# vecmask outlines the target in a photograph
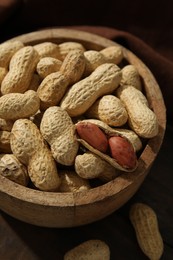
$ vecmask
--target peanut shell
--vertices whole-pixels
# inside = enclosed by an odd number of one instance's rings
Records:
[[[94,72],[87,77],[74,84],[66,93],[62,100],[60,104],[61,107],[67,111],[70,116],[75,117],[73,116],[78,116],[86,112],[93,103],[101,96],[112,93],[118,86],[119,83],[121,79],[121,73],[120,69],[117,65],[109,63],[105,63],[96,68]]]

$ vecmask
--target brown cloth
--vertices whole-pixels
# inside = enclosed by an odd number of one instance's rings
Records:
[[[173,178],[172,172],[173,166],[172,162],[173,146],[173,109],[171,103],[173,100],[173,30],[172,0],[157,1],[139,0],[130,1],[122,0],[108,0],[104,1],[96,0],[89,0],[85,1],[77,0],[70,1],[64,0],[0,0],[0,43],[15,36],[44,28],[55,27],[69,27],[98,34],[121,44],[133,52],[147,65],[154,75],[162,91],[167,109],[168,119],[167,127],[163,144],[159,153],[146,179],[136,194],[125,205],[115,212],[102,220],[89,224],[85,226],[67,229],[52,229],[33,226],[15,219],[2,212],[0,214],[0,259],[7,260],[15,259],[36,260],[62,260],[65,253],[70,249],[84,241],[91,239],[100,239],[104,241],[109,245],[111,253],[111,260],[144,260],[148,258],[142,253],[137,242],[134,230],[129,220],[129,207],[135,202],[143,202],[151,206],[155,211],[158,218],[159,228],[163,238],[164,244],[164,252],[160,260],[173,260],[173,187],[172,189]]]

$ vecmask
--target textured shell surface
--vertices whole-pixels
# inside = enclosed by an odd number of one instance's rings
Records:
[[[69,83],[69,82],[65,77],[60,71],[58,71],[50,74],[43,79],[37,90],[38,95],[41,101],[41,106],[44,110],[49,107],[52,106],[58,105],[58,104],[63,96]]]
[[[16,41],[9,40],[11,41],[2,42],[4,43],[0,44],[0,67],[5,67],[7,68],[12,57],[15,53],[17,51],[23,47],[24,47],[24,44],[20,41],[14,40]]]
[[[44,57],[48,57],[59,58],[60,54],[59,53],[59,46],[57,44],[50,42],[46,41],[48,42],[45,42],[39,43],[33,46],[34,49],[38,52],[40,59]]]
[[[64,134],[70,128],[74,126],[72,121],[70,117],[66,111],[60,107],[56,106],[51,106],[53,107],[48,108],[44,113],[41,121],[40,130],[45,139],[51,144],[52,143],[60,136]]]
[[[110,260],[110,251],[109,247],[104,241],[98,240],[89,240],[87,241],[86,241],[81,244],[80,244],[69,251],[64,255],[64,260],[70,260],[74,259],[83,260]]]
[[[128,87],[121,92],[120,98],[124,104],[128,113],[129,117],[129,123],[131,127],[140,137],[149,138],[156,136],[158,133],[158,124],[156,115],[149,107],[145,105],[145,103],[141,101],[141,96],[142,92],[133,87]]]
[[[96,99],[105,94],[109,94],[115,90],[117,88],[121,78],[121,71],[119,67],[117,65],[113,64],[105,63],[96,68],[96,70],[89,76],[78,82],[73,85],[65,95],[62,100],[60,106],[68,112],[70,116],[76,116],[80,115],[86,111],[96,100]]]
[[[24,186],[27,186],[29,181],[29,177],[28,175],[27,168],[22,164],[20,162],[13,154],[1,154],[0,157],[0,174],[9,179],[15,182]]]
[[[13,153],[22,163],[27,164],[30,158],[35,152],[38,148],[38,146],[41,150],[45,145],[45,142],[39,130],[35,124],[31,121],[28,119],[20,119],[16,120],[11,131],[11,135],[10,140],[11,148]]]
[[[1,85],[1,90],[2,94],[5,94],[13,92],[18,92],[22,93],[26,91],[29,87],[31,79],[37,64],[39,57],[37,53],[32,46],[25,46],[16,52],[10,60],[9,71],[4,78]]]
[[[89,183],[88,180],[82,178],[78,175],[77,175],[75,171],[69,170],[62,170],[64,171],[59,171],[59,174],[61,182],[59,189],[60,192],[76,192],[89,190],[91,188]]]
[[[60,179],[58,173],[56,164],[49,149],[45,146],[41,149],[38,148],[36,154],[35,152],[31,158],[30,158],[28,166],[28,173],[31,180],[36,187],[41,190],[50,191],[54,191],[58,190],[60,183]]]
[[[29,90],[24,93],[11,93],[4,95],[1,97],[0,98],[0,117],[5,119],[8,120],[14,120],[22,118],[26,118],[33,115],[39,110],[40,104],[40,100],[36,92],[32,90]]]
[[[111,126],[121,126],[125,124],[127,122],[128,116],[127,112],[124,105],[121,101],[120,99],[113,95],[105,95],[99,99],[88,109],[86,113],[87,117],[92,118],[96,118],[101,120]]]
[[[77,154],[79,148],[79,144],[76,137],[75,133],[75,129],[73,126],[71,129],[71,127],[60,136],[52,143],[51,148],[52,154],[56,161],[64,165],[70,166],[74,164],[74,161]]]

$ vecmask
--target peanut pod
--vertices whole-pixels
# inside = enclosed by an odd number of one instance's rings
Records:
[[[42,118],[40,126],[40,130],[44,138],[49,144],[51,148],[52,154],[56,161],[64,165],[73,165],[75,158],[77,154],[79,145],[75,134],[75,127],[70,117],[66,111],[61,108],[57,106],[52,106],[45,111]]]
[[[25,94],[19,93],[11,93],[4,95],[1,97],[0,98],[0,117],[5,119],[6,120],[14,120],[22,118],[26,118],[31,116],[35,114],[39,109],[40,105],[40,100],[36,92],[32,90],[29,90],[24,93]]]
[[[90,151],[96,154],[109,163],[116,168],[123,171],[130,172],[135,170],[138,164],[134,148],[130,141],[124,136],[120,136],[122,135],[119,133],[112,132],[114,133],[112,133],[106,130],[106,134],[108,137],[109,138],[113,136],[119,136],[126,140],[126,145],[123,145],[122,152],[122,154],[117,154],[117,158],[113,158],[108,154],[101,152],[97,149],[95,148],[85,140],[80,138],[78,138],[78,141],[85,147]],[[118,163],[122,161],[122,157],[127,157],[128,163],[124,165],[125,164],[120,165],[122,164]],[[87,123],[84,119],[83,121],[79,121],[76,125],[76,126],[79,124],[87,124]],[[111,145],[111,150],[113,150],[117,148]],[[131,165],[130,162],[133,158],[133,162]],[[104,130],[103,127],[102,130]]]
[[[79,155],[76,156],[75,163],[75,170],[78,175],[84,179],[89,179],[98,178],[105,182],[107,182],[114,179],[114,178],[118,176],[119,173],[117,169],[116,169],[111,165],[107,162],[97,155],[89,151],[86,152],[86,153]]]
[[[80,244],[69,251],[64,255],[64,260],[70,260],[74,259],[79,260],[110,260],[110,250],[108,246],[104,241],[98,240],[89,240]]]
[[[10,143],[13,154],[17,157],[19,161],[27,166],[29,176],[31,180],[36,187],[41,190],[48,191],[53,191],[57,190],[60,184],[60,181],[57,170],[56,163],[53,158],[51,153],[40,132],[36,125],[28,119],[17,119],[14,124],[11,133]]]
[[[80,115],[86,112],[89,107],[101,96],[112,93],[118,86],[119,83],[121,79],[121,71],[119,67],[117,65],[109,63],[105,63],[96,68],[96,70],[89,76],[78,82],[73,85],[72,86],[66,93],[61,102],[60,106],[67,111],[69,115],[73,117],[76,116]]]
[[[16,52],[10,60],[9,71],[4,78],[1,85],[1,91],[3,95],[9,93],[16,92],[23,93],[29,88],[30,82],[31,80],[36,67],[36,65],[39,59],[38,53],[36,52],[32,46],[25,46]]]
[[[119,97],[122,102],[123,102],[128,113],[129,120],[129,124],[133,131],[135,131],[140,137],[147,138],[151,138],[157,135],[158,133],[158,123],[156,115],[147,105],[147,100],[141,91],[140,91],[132,86],[128,86],[127,88],[122,89],[119,93]]]
[[[75,171],[65,170],[61,171],[59,171],[59,174],[61,182],[59,189],[60,192],[75,192],[89,190],[91,188],[89,183],[88,180],[85,179],[80,177],[81,176],[77,175]]]
[[[0,157],[0,174],[8,179],[17,183],[24,186],[27,186],[29,181],[29,178],[26,166],[25,166],[22,164],[20,162],[13,154],[1,154]]]
[[[86,112],[86,116],[89,118],[94,118],[99,119],[111,126],[120,126],[124,125],[127,121],[128,119],[128,115],[123,103],[122,103],[120,99],[113,95],[104,95],[104,96],[97,100]]]
[[[164,248],[163,240],[160,233],[156,214],[153,209],[149,206],[143,203],[139,203],[132,204],[129,214],[130,220],[135,230],[136,236],[140,247],[143,252],[149,259],[154,260],[159,260],[163,254]]]
[[[8,68],[10,61],[12,57],[15,53],[16,52],[23,47],[24,47],[24,45],[21,41],[13,40],[15,41],[9,40],[11,41],[7,41],[1,44],[0,45],[0,67]]]

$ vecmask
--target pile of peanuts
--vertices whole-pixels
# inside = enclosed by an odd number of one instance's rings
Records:
[[[158,135],[158,124],[156,115],[150,107],[144,94],[142,81],[137,69],[134,65],[123,63],[124,59],[122,46],[117,45],[106,47],[99,51],[93,50],[87,50],[80,42],[63,42],[59,44],[47,41],[33,45],[24,45],[21,41],[13,40],[0,44],[0,174],[13,181],[22,185],[45,191],[72,192],[92,189],[92,180],[96,179],[103,183],[110,181],[125,172],[132,172],[138,167],[138,153],[143,147],[143,141]]]

